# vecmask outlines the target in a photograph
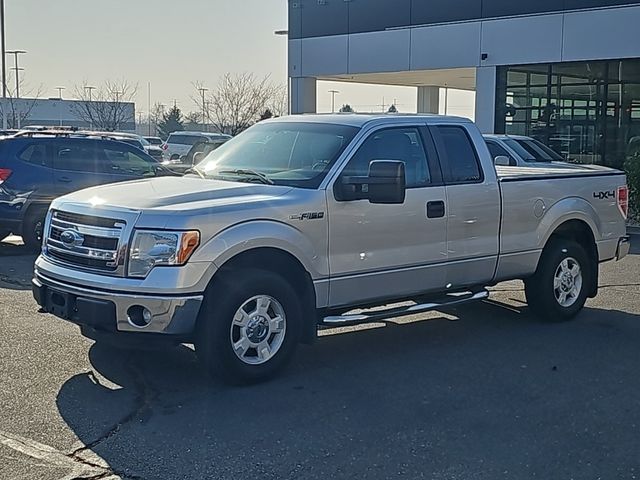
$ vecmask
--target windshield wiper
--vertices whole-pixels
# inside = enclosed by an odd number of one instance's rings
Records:
[[[222,170],[215,173],[223,175],[228,174],[249,177],[260,180],[263,184],[273,185],[276,183],[265,174],[257,171],[246,169],[234,169],[232,170]]]

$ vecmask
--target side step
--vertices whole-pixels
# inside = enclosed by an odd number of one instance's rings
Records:
[[[395,307],[383,310],[375,310],[365,311],[355,314],[348,314],[336,316],[328,316],[321,320],[320,325],[334,327],[359,324],[412,315],[459,305],[483,300],[489,297],[489,291],[484,289],[476,292],[466,292],[458,294],[450,294],[436,301],[399,307]]]

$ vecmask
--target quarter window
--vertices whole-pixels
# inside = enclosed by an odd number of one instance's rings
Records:
[[[39,143],[30,145],[25,149],[22,152],[19,156],[20,159],[24,161],[35,165],[42,166],[51,167],[51,163],[50,159],[47,155],[47,147],[45,143],[41,142]]]

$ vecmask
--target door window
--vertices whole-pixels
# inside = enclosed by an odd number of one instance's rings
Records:
[[[480,183],[483,179],[482,172],[480,168],[479,161],[475,148],[465,129],[458,126],[444,125],[446,126],[438,126],[433,129],[441,158],[445,160],[444,171],[445,181],[450,184],[473,183]]]
[[[412,188],[428,186],[432,183],[427,157],[418,128],[393,128],[375,132],[365,140],[343,171],[343,176],[368,176],[370,162],[377,160],[390,160],[401,161],[405,163],[406,182],[407,188]]]
[[[77,142],[66,142],[55,145],[54,152],[54,160],[55,168],[59,170],[89,172],[100,172],[99,164],[98,151],[95,146],[90,144]]]
[[[105,157],[105,171],[109,174],[133,176],[156,176],[156,170],[153,162],[129,150],[121,149],[114,146],[109,146],[104,149]]]

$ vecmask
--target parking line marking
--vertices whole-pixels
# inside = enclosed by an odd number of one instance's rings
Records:
[[[106,468],[94,467],[84,464],[71,458],[60,451],[52,447],[24,437],[6,432],[0,430],[0,444],[25,455],[45,462],[52,466],[63,468],[71,471],[61,480],[103,474],[109,471]]]

